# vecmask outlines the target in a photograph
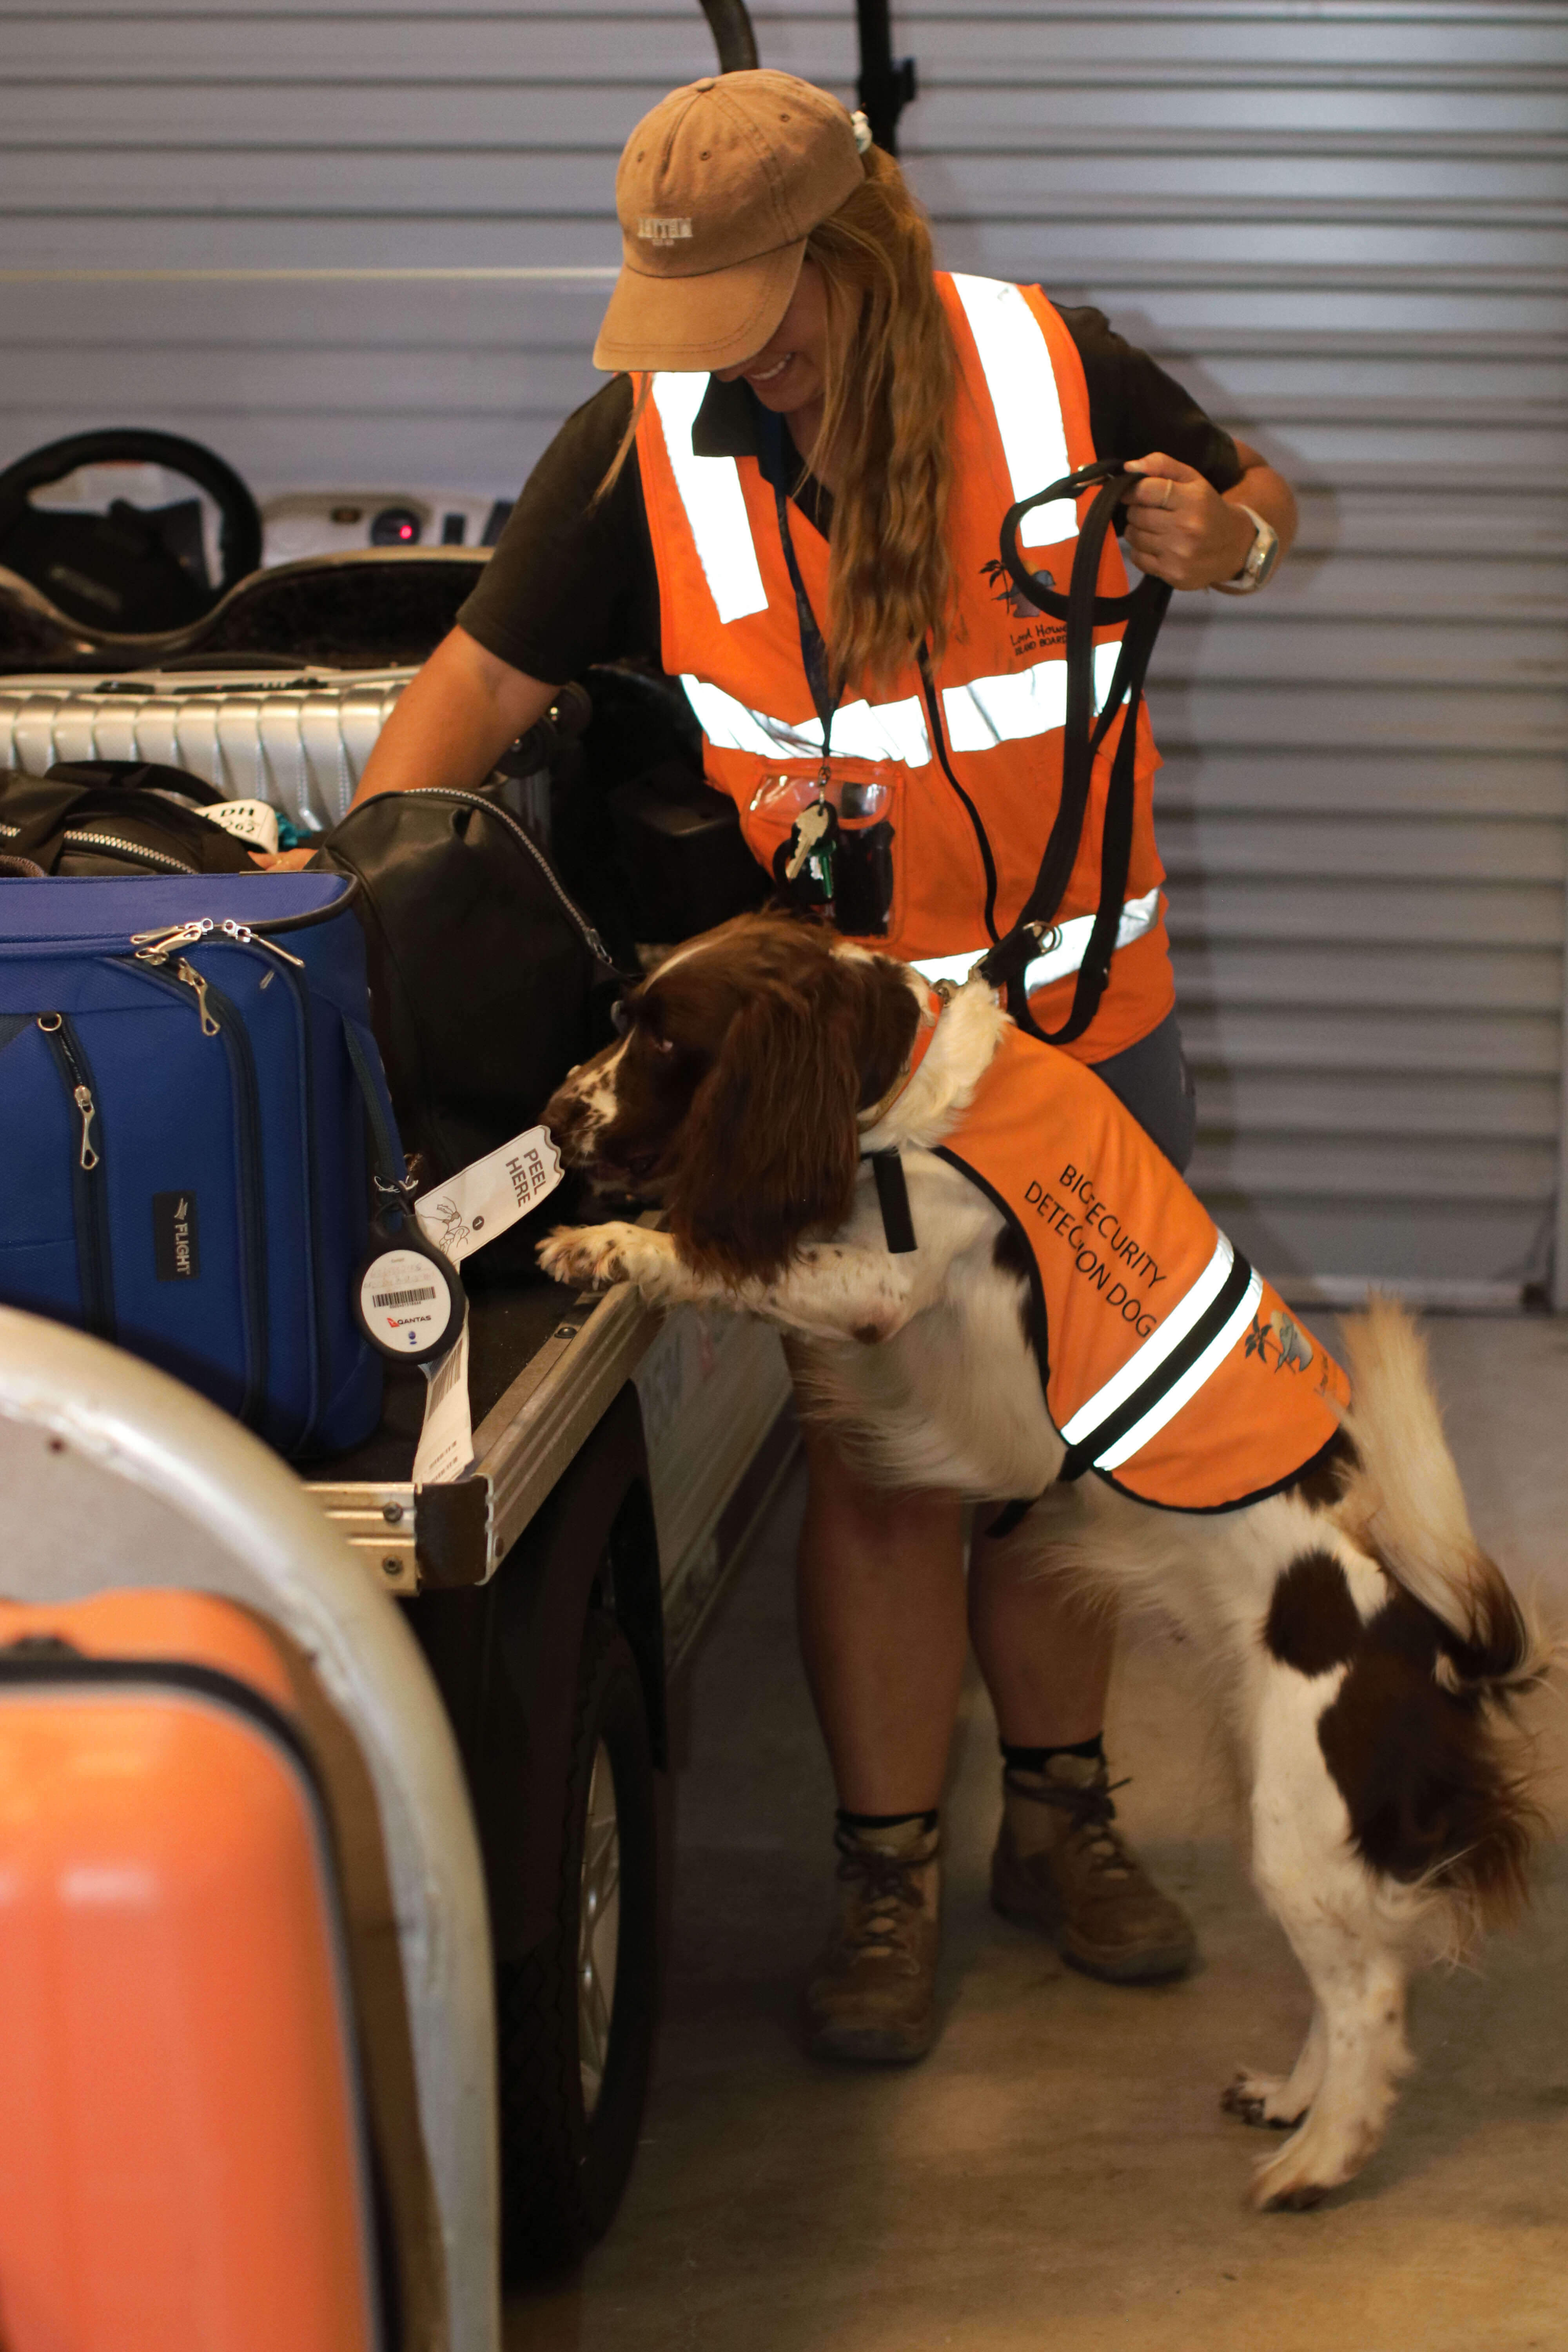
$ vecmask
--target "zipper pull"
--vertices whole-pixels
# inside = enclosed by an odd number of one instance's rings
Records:
[[[196,919],[183,924],[169,926],[131,936],[131,944],[135,950],[137,960],[154,964],[163,964],[172,952],[198,942],[213,929],[211,919]]]
[[[81,1135],[79,1160],[83,1171],[91,1171],[99,1166],[100,1156],[90,1141],[90,1129],[96,1115],[96,1107],[90,1091],[86,1085],[79,1083],[73,1089],[73,1097],[81,1122]]]
[[[207,983],[204,976],[182,956],[176,966],[176,978],[195,992],[197,1002],[201,1030],[204,1036],[217,1036],[220,1033],[220,1024],[207,1005]]]
[[[268,936],[255,932],[250,927],[239,923],[231,919],[225,919],[220,927],[225,935],[237,943],[262,948],[300,970],[306,970],[304,960],[279,946]]]

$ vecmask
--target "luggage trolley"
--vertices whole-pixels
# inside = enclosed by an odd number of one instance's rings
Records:
[[[389,1364],[381,1426],[354,1452],[299,1474],[299,1486],[374,1587],[399,1602],[443,1697],[465,1773],[483,1866],[494,1952],[503,2253],[511,2273],[567,2258],[601,2232],[612,2216],[635,2150],[654,2037],[659,1927],[658,1788],[669,1754],[667,1688],[781,1478],[795,1443],[787,1376],[776,1334],[732,1318],[650,1311],[629,1288],[579,1296],[535,1274],[508,1287],[478,1261],[469,1303],[473,1461],[451,1484],[416,1486],[412,1474],[426,1387],[416,1369]],[[232,799],[263,799],[307,831],[341,816],[411,667],[260,666],[58,670],[0,677],[0,764],[37,772],[66,759],[151,759],[204,776]],[[525,768],[507,787],[518,814],[535,818],[549,779]],[[290,568],[339,601],[350,557]],[[258,593],[277,593],[278,572],[257,576]],[[405,571],[408,557],[359,558]]]

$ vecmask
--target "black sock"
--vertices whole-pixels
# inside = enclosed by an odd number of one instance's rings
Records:
[[[918,1822],[925,1832],[934,1831],[938,1825],[938,1809],[886,1815],[860,1814],[838,1807],[836,1815],[837,1826],[858,1835],[874,1834]]]
[[[1015,1746],[1000,1741],[1001,1751],[1005,1770],[1044,1775],[1050,1759],[1057,1756],[1067,1756],[1102,1764],[1106,1761],[1102,1732],[1082,1742],[1057,1747],[1034,1748]]]

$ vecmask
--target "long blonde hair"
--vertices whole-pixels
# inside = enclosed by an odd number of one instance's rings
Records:
[[[952,583],[945,531],[952,473],[949,434],[956,371],[951,331],[932,278],[933,258],[928,225],[895,160],[873,145],[865,155],[865,179],[846,202],[810,233],[805,252],[822,272],[827,301],[826,396],[822,426],[805,464],[814,472],[829,470],[835,486],[826,632],[835,679],[884,685],[928,638],[938,659],[945,645]],[[603,498],[623,469],[649,396],[652,380],[645,376],[625,434],[595,498]]]
[[[945,529],[952,475],[949,433],[956,378],[952,333],[932,278],[933,260],[929,227],[895,161],[873,145],[865,155],[865,181],[807,239],[806,253],[822,273],[827,298],[826,399],[822,426],[806,462],[813,471],[827,470],[835,488],[826,631],[834,676],[844,683],[884,684],[929,636],[938,658],[945,643],[952,583]]]

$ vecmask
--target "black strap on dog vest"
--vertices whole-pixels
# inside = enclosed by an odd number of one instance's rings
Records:
[[[1101,551],[1115,512],[1145,478],[1123,473],[1116,464],[1100,463],[1081,468],[1011,508],[1003,523],[1001,557],[1018,591],[1036,607],[1065,621],[1068,677],[1060,798],[1035,886],[1013,928],[979,966],[990,983],[1005,991],[1009,1013],[1031,1034],[1056,1045],[1071,1042],[1089,1026],[1107,986],[1125,898],[1133,835],[1137,721],[1148,665],[1172,593],[1170,584],[1149,575],[1125,595],[1104,597],[1096,593]],[[1095,757],[1124,698],[1125,717],[1108,784],[1100,857],[1100,893],[1068,1020],[1052,1034],[1042,1031],[1029,1014],[1024,977],[1059,908],[1077,862],[1089,799]],[[1021,519],[1036,506],[1079,494],[1098,484],[1100,491],[1080,530],[1066,597],[1036,580],[1027,571],[1017,543]],[[1094,715],[1094,628],[1117,620],[1126,624],[1113,676],[1098,720]]]
[[[888,1251],[894,1255],[912,1253],[919,1247],[913,1226],[900,1151],[896,1147],[864,1155],[872,1168]]]

